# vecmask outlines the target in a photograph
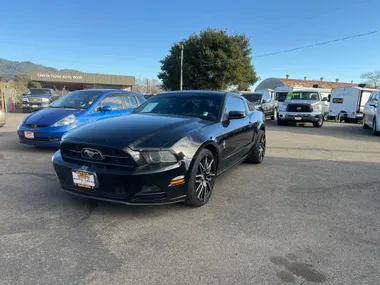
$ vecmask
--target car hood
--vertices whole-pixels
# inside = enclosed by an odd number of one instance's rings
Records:
[[[312,104],[310,105],[320,103],[320,101],[312,100],[288,100],[283,103],[294,104]]]
[[[32,113],[25,119],[24,124],[44,125],[48,126],[54,123],[67,116],[81,112],[81,110],[73,109],[48,108]]]
[[[212,122],[194,118],[178,116],[167,116],[148,114],[133,114],[131,115],[123,116],[107,119],[84,125],[70,131],[64,136],[64,140],[94,144],[106,145],[111,147],[122,148],[129,147],[132,149],[169,147],[177,141],[192,132]]]

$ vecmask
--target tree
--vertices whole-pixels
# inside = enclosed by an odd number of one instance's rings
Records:
[[[27,87],[30,89],[31,88],[41,88],[42,86],[40,83],[35,81],[29,80],[28,83]]]
[[[163,91],[161,85],[162,85],[160,81],[156,79],[150,79],[144,78],[142,79],[136,79],[136,84],[133,88],[133,91],[141,93],[150,94],[155,94],[159,93]]]
[[[180,46],[184,44],[183,83],[183,89],[191,89],[200,90],[204,89],[215,90],[225,90],[232,86],[237,86],[239,90],[244,90],[258,81],[254,67],[251,62],[251,48],[249,39],[243,34],[238,34],[228,35],[226,31],[213,29],[210,28],[206,30],[202,30],[199,34],[192,34],[189,38],[173,44],[168,55],[161,61],[161,71],[157,77],[162,80],[164,89],[171,90],[180,90],[180,55],[181,51]]]
[[[365,82],[369,87],[376,88],[380,87],[380,71],[378,70],[379,71],[369,72],[365,73],[361,75],[361,78],[366,80],[366,82]]]
[[[26,74],[18,74],[14,76],[16,77],[15,78],[13,82],[13,87],[19,92],[23,94],[27,92],[28,90],[28,83],[30,79],[30,77]]]

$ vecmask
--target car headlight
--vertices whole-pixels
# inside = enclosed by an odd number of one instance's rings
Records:
[[[49,102],[51,101],[47,98],[42,98],[42,102]]]
[[[177,161],[176,156],[175,158],[174,154],[169,151],[150,151],[146,152],[141,152],[142,155],[148,164],[152,164],[169,163],[176,163]]]
[[[312,105],[314,111],[321,110],[322,108],[323,107],[319,104],[314,104],[316,105]]]
[[[261,110],[261,107],[263,106],[259,105],[254,105],[255,109],[257,110]]]
[[[53,127],[66,126],[73,124],[76,122],[76,118],[74,114],[70,115],[58,121],[52,125]]]
[[[24,102],[28,103],[28,98],[22,98],[22,102]]]
[[[287,103],[280,103],[279,105],[279,109],[282,110],[286,110],[286,109],[288,105]]]

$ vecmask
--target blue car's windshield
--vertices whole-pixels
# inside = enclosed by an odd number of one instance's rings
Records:
[[[67,108],[82,109],[86,109],[90,107],[97,99],[101,94],[102,96],[102,92],[98,91],[84,90],[80,90],[82,91],[76,91],[72,92],[57,100],[48,107],[53,108]]]

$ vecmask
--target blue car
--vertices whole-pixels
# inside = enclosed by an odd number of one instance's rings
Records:
[[[84,90],[74,91],[55,101],[48,108],[32,113],[26,117],[17,129],[20,143],[44,147],[59,147],[62,135],[74,128],[87,123],[128,114],[146,100],[142,94],[121,90],[88,89],[90,90]]]

